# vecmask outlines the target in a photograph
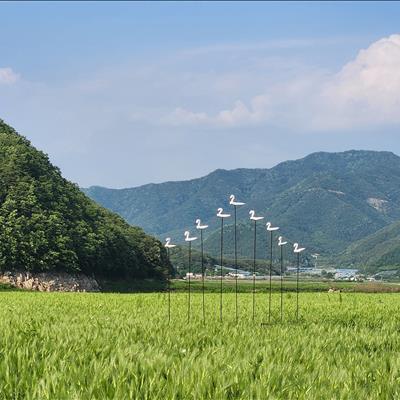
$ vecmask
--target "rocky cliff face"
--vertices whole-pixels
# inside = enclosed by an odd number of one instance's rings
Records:
[[[0,282],[3,283],[9,284],[18,288],[30,290],[53,292],[51,291],[78,292],[97,292],[101,290],[97,282],[94,278],[90,278],[83,274],[77,274],[49,272],[34,273],[23,271],[7,271],[0,274]]]

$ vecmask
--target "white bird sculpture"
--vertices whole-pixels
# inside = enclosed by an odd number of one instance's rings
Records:
[[[311,255],[315,260],[314,268],[317,268],[317,265],[318,257],[321,255],[317,253],[313,253],[315,254],[311,254]]]
[[[171,243],[171,237],[170,239],[169,237],[165,239],[166,243],[165,243],[164,247],[167,248],[167,249],[176,247],[177,246]]]
[[[250,220],[256,221],[264,219],[264,217],[260,216],[255,216],[255,212],[254,210],[250,210],[249,212],[250,218]]]
[[[256,285],[255,287],[256,266],[256,254],[257,232],[257,221],[264,219],[264,217],[260,216],[255,216],[255,211],[253,210],[249,210],[250,220],[254,221],[254,231],[253,252],[253,279],[252,308],[252,315],[253,321],[255,318],[255,291]]]
[[[202,225],[200,219],[196,219],[196,229],[200,230],[201,251],[201,261],[202,281],[202,305],[203,323],[205,323],[205,281],[204,283],[205,278],[204,259],[203,238],[203,230],[209,227],[207,226],[209,225]]]
[[[267,222],[266,225],[267,229],[270,233],[270,255],[269,276],[269,307],[268,318],[268,322],[270,322],[271,318],[271,313],[272,293],[272,274],[273,254],[273,232],[279,230],[279,227],[273,227],[271,223],[272,222]]]
[[[191,298],[190,300],[191,294],[191,247],[191,243],[197,239],[197,237],[190,237],[190,233],[189,231],[185,231],[184,233],[185,241],[188,242],[189,248],[189,253],[188,272],[187,276],[188,280],[188,301],[187,318],[187,322],[189,322],[190,318],[190,312]]]
[[[229,197],[229,203],[234,209],[234,249],[235,271],[235,308],[236,322],[238,322],[238,272],[237,241],[237,207],[239,207],[245,205],[245,203],[243,202],[236,201],[235,197],[232,193]]]
[[[171,279],[169,271],[168,274],[168,322],[170,322],[171,318],[171,300],[170,291],[171,293],[170,285],[170,281]],[[164,246],[167,250],[168,261],[170,258],[170,249],[175,247],[177,246],[171,243],[171,238],[169,237],[165,239],[166,242]]]
[[[190,237],[190,233],[189,231],[185,231],[184,236],[185,236],[185,240],[186,242],[190,242],[198,239],[196,238],[198,237]]]
[[[300,253],[306,249],[304,248],[299,248],[299,244],[298,243],[294,243],[293,245],[294,253],[297,254],[297,270],[296,289],[296,318],[298,321],[299,317],[299,281],[300,261]]]
[[[273,227],[271,223],[272,222],[267,222],[266,224],[267,230],[271,232],[274,231],[279,230],[279,227]]]
[[[282,323],[283,317],[283,246],[287,244],[288,242],[283,240],[283,236],[279,236],[278,239],[278,245],[280,249],[280,317]]]
[[[278,246],[282,246],[287,244],[288,243],[287,241],[283,241],[283,237],[281,236],[279,236],[278,239]]]
[[[218,207],[216,216],[220,218],[221,218],[221,227],[220,232],[221,230],[220,249],[220,320],[222,323],[222,303],[223,283],[223,246],[224,224],[224,219],[230,217],[231,215],[227,213],[223,213],[223,208],[219,208]]]
[[[196,219],[196,229],[200,230],[204,230],[204,229],[208,228],[208,225],[201,225],[201,221],[200,219]]]
[[[299,248],[299,244],[298,243],[294,243],[293,245],[294,251],[293,249],[294,253],[300,253],[306,249],[304,248]]]
[[[230,198],[229,204],[235,206],[242,206],[246,204],[243,202],[239,202],[235,200],[235,197],[232,193],[229,198]]]
[[[230,214],[225,213],[224,215],[223,210],[223,208],[218,208],[216,216],[222,218],[226,218],[230,217]]]

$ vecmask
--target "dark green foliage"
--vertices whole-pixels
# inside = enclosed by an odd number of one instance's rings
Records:
[[[178,246],[171,251],[170,256],[171,261],[175,269],[175,276],[178,277],[183,276],[188,270],[188,250],[187,246],[184,245]],[[212,256],[208,254],[204,254],[204,265],[206,276],[215,275],[220,275],[220,258]],[[193,248],[192,255],[191,272],[197,273],[201,273],[201,252]],[[269,260],[261,259],[257,259],[255,268],[257,275],[265,275],[269,273]],[[253,271],[253,259],[240,258],[238,261],[238,269],[249,271]],[[226,268],[235,268],[234,258],[224,256],[223,263],[223,273],[232,272]],[[278,274],[280,266],[278,264],[278,260],[274,259],[274,263],[272,269],[274,274]],[[287,260],[285,260],[284,266],[287,267]]]
[[[396,222],[366,237],[353,243],[338,257],[339,261],[347,265],[353,264],[359,266],[370,272],[375,272],[381,270],[399,269],[400,265],[400,222]]]
[[[163,278],[166,273],[167,260],[165,250],[159,241],[145,234],[142,229],[130,226],[120,217],[100,207],[82,193],[77,186],[62,178],[60,171],[50,163],[46,155],[32,147],[29,141],[19,135],[10,127],[0,120],[0,269],[24,269],[32,271],[60,270],[67,271],[81,271],[90,275],[113,277],[150,278]]]

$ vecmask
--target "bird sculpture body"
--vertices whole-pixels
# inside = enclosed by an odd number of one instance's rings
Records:
[[[240,202],[236,201],[235,197],[232,193],[229,198],[230,200],[229,199],[229,204],[235,206],[242,206],[246,204],[244,202]]]
[[[168,248],[172,248],[176,247],[176,245],[171,243],[171,237],[170,239],[169,237],[165,239],[166,243],[165,243],[164,247],[168,249]]]
[[[218,208],[216,216],[220,218],[227,218],[231,216],[231,215],[227,213],[223,213],[223,208]]]
[[[196,238],[198,237],[190,237],[190,233],[189,231],[185,231],[184,236],[185,236],[185,240],[186,242],[190,242],[198,239]]]
[[[294,251],[293,249],[294,253],[300,253],[306,249],[304,248],[299,248],[299,244],[298,243],[294,243],[293,245]]]
[[[208,225],[203,225],[202,226],[201,221],[200,219],[196,219],[196,229],[200,230],[204,230],[204,229],[208,228]]]
[[[280,236],[278,238],[278,246],[282,246],[287,244],[288,242],[283,240],[283,238],[284,237]]]
[[[267,222],[266,225],[268,231],[270,231],[270,232],[279,230],[279,227],[273,227],[271,222]]]
[[[257,216],[256,217],[254,209],[249,211],[250,219],[250,220],[257,221],[264,219],[265,218],[261,216]]]

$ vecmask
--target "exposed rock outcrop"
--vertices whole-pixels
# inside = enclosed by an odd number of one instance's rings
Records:
[[[30,290],[53,292],[51,291],[78,292],[97,292],[101,290],[96,280],[85,275],[77,273],[75,274],[59,272],[47,272],[35,273],[24,271],[7,271],[0,274],[0,282],[3,283],[9,284],[18,288]]]
[[[387,210],[389,203],[387,200],[376,198],[368,198],[367,201],[368,204],[375,209],[380,212],[384,212]]]

